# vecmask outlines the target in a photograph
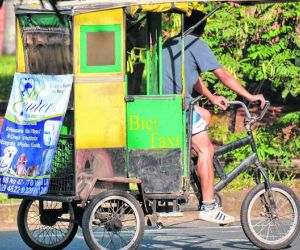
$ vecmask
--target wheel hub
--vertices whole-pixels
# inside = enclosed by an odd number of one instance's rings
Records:
[[[50,226],[54,226],[56,224],[57,220],[57,218],[52,216],[41,215],[40,218],[40,222],[44,225]]]
[[[117,219],[112,219],[108,225],[107,230],[110,231],[114,232],[118,232],[122,229],[123,225],[120,219],[116,218]]]

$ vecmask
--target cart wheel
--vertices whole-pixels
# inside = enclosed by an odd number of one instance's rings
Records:
[[[264,249],[282,249],[287,247],[295,238],[298,234],[300,229],[299,206],[299,202],[295,194],[292,190],[280,183],[275,182],[271,184],[271,188],[275,204],[275,209],[272,209],[270,205],[270,200],[263,184],[260,184],[254,187],[248,194],[243,202],[241,209],[241,221],[242,227],[246,235],[251,242],[258,247]]]
[[[91,202],[84,211],[82,225],[84,238],[90,249],[136,249],[143,236],[145,221],[143,212],[137,200],[130,194],[120,190],[108,190],[101,193],[95,198]]]
[[[56,250],[65,248],[72,240],[76,234],[78,228],[78,224],[74,223],[75,219],[74,207],[69,203],[65,203],[54,201],[48,201],[28,200],[24,199],[21,203],[18,212],[18,218],[17,218],[19,233],[26,244],[33,249],[45,249]],[[41,215],[40,210],[39,205],[43,201],[43,211]]]

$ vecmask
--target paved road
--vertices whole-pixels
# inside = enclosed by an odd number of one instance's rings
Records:
[[[144,237],[139,249],[143,250],[148,249],[182,249],[186,250],[195,249],[208,249],[212,250],[225,249],[227,250],[232,249],[256,249],[246,238],[239,223],[235,223],[233,226],[219,227],[208,223],[197,221],[191,221],[193,222],[188,222],[169,226],[162,229],[158,229],[153,227],[148,227],[146,228]],[[16,230],[11,232],[0,232],[0,250],[27,250],[29,249],[22,240]],[[79,230],[75,238],[72,242],[65,250],[89,250],[85,242],[81,230]],[[300,237],[299,235],[288,250],[299,250],[300,242]]]

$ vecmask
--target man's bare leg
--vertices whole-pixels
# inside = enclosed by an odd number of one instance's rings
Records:
[[[204,131],[192,136],[192,143],[194,150],[198,153],[197,170],[197,174],[200,180],[203,201],[210,201],[214,200],[214,173],[213,158],[213,154],[214,148],[211,142],[207,131]]]
[[[214,147],[211,142],[209,135],[207,131],[204,131],[192,136],[192,146],[194,150],[198,153],[197,172],[198,177],[200,180],[201,185],[202,197],[204,201],[209,201],[214,200],[214,170],[213,161]],[[210,122],[211,116],[208,110],[195,105],[195,109],[201,116],[205,121],[208,127]]]
[[[234,222],[234,217],[226,214],[216,205],[214,198],[214,168],[213,163],[214,147],[210,140],[209,135],[207,131],[203,131],[199,133],[192,136],[192,145],[194,150],[198,153],[197,170],[197,174],[200,181],[202,196],[203,203],[200,210],[199,215],[199,219],[216,223],[222,224],[226,224]],[[205,121],[209,124],[210,117],[207,113],[208,111],[202,108],[196,107],[197,111]]]

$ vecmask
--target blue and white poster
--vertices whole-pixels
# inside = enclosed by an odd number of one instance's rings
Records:
[[[21,195],[38,196],[47,193],[52,164],[64,116],[66,112],[72,86],[73,79],[73,75],[37,75],[16,73],[15,75],[11,93],[0,136],[0,192],[17,195]]]

